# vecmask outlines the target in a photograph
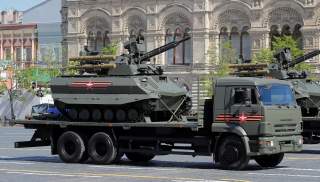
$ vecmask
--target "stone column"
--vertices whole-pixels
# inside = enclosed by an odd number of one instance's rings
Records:
[[[164,45],[165,43],[165,34],[161,34],[157,36],[157,39],[158,45],[155,46],[159,47],[160,45]],[[159,58],[158,63],[163,64],[161,65],[166,65],[166,57],[165,59],[166,53],[162,53],[164,54],[159,55]]]
[[[19,61],[22,61],[24,57],[24,32],[22,31],[20,39],[21,39],[21,51],[20,49],[21,53],[21,60]]]
[[[0,60],[4,59],[3,58],[3,45],[4,39],[3,41],[3,36],[4,35],[0,34]]]
[[[32,32],[31,41],[31,50],[32,54],[31,57],[31,64],[34,64],[34,62],[36,58],[36,56],[34,55],[36,55],[35,51],[36,53],[35,44],[36,43],[34,34]]]
[[[192,43],[193,41],[193,64],[202,63],[206,63],[207,60],[206,55],[206,50],[208,50],[208,47],[206,47],[206,42],[208,42],[208,35],[204,32],[193,32]]]
[[[14,49],[13,45],[14,35],[12,30],[11,37],[11,46],[10,44],[11,48],[10,46],[11,50],[11,60],[14,61],[15,61],[14,58]]]
[[[254,54],[264,48],[270,48],[270,42],[269,31],[265,29],[251,29],[249,32],[249,33],[251,40],[251,49],[252,51],[251,56],[252,58]]]

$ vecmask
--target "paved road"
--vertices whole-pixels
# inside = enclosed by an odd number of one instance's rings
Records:
[[[88,182],[92,181],[97,182],[115,181],[120,182],[146,182],[153,181],[160,182],[164,181],[173,182],[249,182],[269,182],[273,181],[292,182],[299,182],[304,181],[313,182],[320,181],[320,145],[306,145],[305,149],[302,153],[288,154],[283,162],[278,168],[272,169],[261,169],[253,160],[245,171],[226,171],[212,168],[211,157],[199,157],[193,158],[190,156],[179,156],[173,155],[156,157],[152,162],[145,164],[134,163],[130,162],[124,158],[120,164],[116,165],[73,164],[65,164],[61,162],[57,156],[50,156],[50,148],[14,149],[13,146],[14,141],[25,140],[32,136],[32,131],[21,128],[0,128],[0,182],[42,182],[46,181],[59,182]]]

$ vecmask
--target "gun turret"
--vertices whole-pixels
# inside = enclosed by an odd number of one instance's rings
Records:
[[[288,67],[293,67],[298,64],[312,58],[317,56],[320,55],[320,50],[317,50],[310,52],[302,56],[297,58],[288,64]]]
[[[320,50],[316,50],[306,54],[293,60],[292,61],[291,52],[289,48],[285,48],[281,50],[276,54],[275,53],[274,57],[277,61],[278,65],[277,68],[281,70],[287,70],[290,68],[294,67],[294,66],[303,62],[316,56],[320,54]]]
[[[182,39],[183,40],[175,41],[171,42],[165,45],[155,49],[142,55],[142,56],[137,58],[135,62],[137,64],[139,64],[146,61],[149,61],[149,59],[155,56],[165,52],[178,46],[182,43],[190,39],[191,37],[189,36]]]

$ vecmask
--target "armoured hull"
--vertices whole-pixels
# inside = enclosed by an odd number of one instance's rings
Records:
[[[302,113],[304,117],[317,117],[319,116],[320,100],[320,85],[313,81],[304,79],[298,80],[299,79],[295,80],[291,80],[292,84],[293,84],[297,101],[302,110]]]
[[[80,76],[76,77],[60,77],[56,78],[51,81],[51,89],[53,94],[53,98],[58,109],[68,117],[73,120],[95,120],[122,121],[126,120],[139,121],[146,117],[151,117],[153,121],[168,119],[163,117],[168,116],[174,112],[184,112],[189,110],[191,100],[186,89],[178,84],[174,81],[165,76],[119,76],[93,77]]]

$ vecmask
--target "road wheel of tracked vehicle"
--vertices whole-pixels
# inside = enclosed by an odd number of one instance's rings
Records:
[[[88,151],[91,158],[95,163],[100,164],[108,164],[112,163],[115,159],[117,155],[117,150],[115,146],[113,141],[109,135],[103,132],[99,132],[99,133],[94,134],[90,139],[88,143]]]
[[[128,120],[131,122],[135,122],[139,120],[139,112],[135,109],[129,109],[128,112],[127,117],[128,115]]]
[[[104,110],[104,119],[108,122],[112,122],[114,119],[114,113],[111,109],[108,109]]]
[[[73,108],[72,108],[68,110],[68,115],[71,120],[77,120],[78,118],[78,113],[77,109]]]
[[[121,109],[118,109],[116,112],[116,118],[118,122],[125,122],[126,118],[126,114],[125,110]]]
[[[262,167],[275,167],[280,164],[284,157],[284,153],[278,153],[280,154],[266,155],[262,156],[258,156],[254,158],[257,163]]]
[[[134,162],[147,162],[153,159],[155,156],[154,154],[150,154],[135,152],[130,153],[132,152],[128,153],[126,153],[126,157],[130,160]]]
[[[90,118],[90,113],[88,109],[83,108],[83,109],[80,110],[79,115],[79,119],[83,121],[88,121]]]
[[[70,131],[63,133],[59,138],[57,144],[57,149],[59,156],[61,160],[67,163],[77,163],[82,161],[84,157],[85,149],[85,145],[83,140],[80,135],[74,132]]]
[[[249,158],[246,153],[245,147],[243,143],[239,137],[233,136],[231,136],[224,139],[223,139],[222,143],[219,147],[218,152],[218,157],[220,164],[221,168],[230,170],[228,169],[240,170],[244,168],[248,165],[249,159]]]
[[[98,109],[93,109],[91,113],[92,119],[95,121],[101,121],[102,117],[102,114],[100,110]]]

